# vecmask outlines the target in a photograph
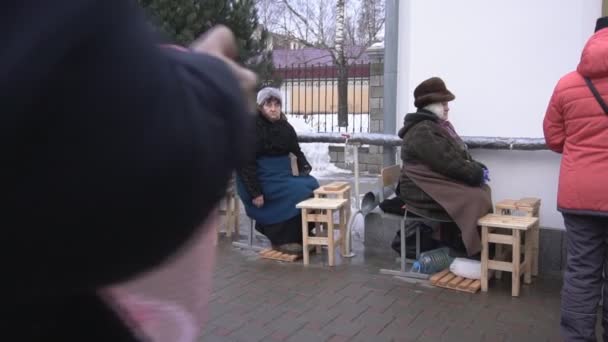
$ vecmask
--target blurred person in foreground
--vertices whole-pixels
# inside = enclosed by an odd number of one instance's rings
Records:
[[[608,342],[608,298],[606,278],[602,279],[602,274],[608,260],[608,109],[606,102],[608,98],[608,17],[597,19],[595,31],[584,47],[577,69],[563,76],[556,85],[545,115],[543,127],[547,147],[562,155],[558,191],[558,210],[563,214],[566,231],[567,258],[562,291],[561,316],[561,334],[566,341],[595,341],[597,312],[603,286],[604,291],[602,312],[603,340]]]
[[[184,294],[175,287],[171,291],[175,298],[161,294],[164,286],[136,280],[155,278],[158,266],[172,267],[161,280],[174,287],[167,275],[182,275],[189,272],[205,288],[209,287],[214,232],[210,215],[221,197],[231,173],[242,165],[253,137],[253,116],[248,119],[245,99],[253,90],[256,75],[235,64],[236,46],[232,33],[224,27],[216,28],[185,49],[161,48],[150,34],[135,1],[115,0],[51,1],[25,0],[2,5],[1,35],[4,45],[0,58],[0,88],[2,92],[2,154],[5,162],[2,169],[3,266],[1,332],[6,339],[17,341],[180,341],[195,340],[200,326],[196,314],[205,310],[206,298],[190,299],[191,307],[179,304]],[[186,252],[203,256],[197,260],[178,261]],[[151,336],[149,328],[166,335]]]

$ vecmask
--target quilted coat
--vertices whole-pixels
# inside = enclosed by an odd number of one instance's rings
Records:
[[[562,154],[558,192],[558,209],[563,212],[597,215],[608,215],[608,116],[602,109],[585,82],[584,77],[589,77],[604,100],[608,103],[608,30],[600,30],[589,39],[584,48],[577,70],[567,74],[560,79],[555,88],[546,112],[543,125],[546,142],[550,149]]]

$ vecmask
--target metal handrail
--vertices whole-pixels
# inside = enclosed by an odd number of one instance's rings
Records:
[[[306,143],[342,143],[346,145],[357,146],[354,150],[354,178],[356,212],[350,219],[346,229],[344,257],[352,257],[355,255],[352,251],[352,226],[357,215],[360,214],[364,215],[361,209],[359,186],[359,175],[358,148],[363,144],[375,145],[394,148],[401,145],[402,139],[395,135],[374,133],[304,133],[302,132],[297,134],[299,142]],[[470,149],[518,150],[532,151],[539,150],[547,150],[545,140],[541,138],[512,138],[490,137],[461,137]]]
[[[347,136],[343,133],[328,133],[300,132],[298,135],[298,140],[303,143],[347,143],[345,142],[391,147],[401,146],[403,140],[396,135],[375,133],[352,133]],[[522,150],[527,151],[544,150],[548,150],[544,138],[526,138],[504,137],[473,137],[463,136],[463,141],[472,149],[514,150]]]

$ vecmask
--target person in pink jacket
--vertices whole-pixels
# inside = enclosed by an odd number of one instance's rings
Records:
[[[562,154],[557,205],[564,218],[567,243],[567,260],[562,292],[561,321],[562,335],[566,341],[595,341],[595,330],[598,304],[601,296],[602,284],[608,285],[601,275],[608,258],[608,104],[608,16],[597,20],[595,32],[590,38],[583,49],[580,62],[576,70],[567,74],[561,78],[555,88],[544,119],[544,133],[547,145],[551,150]],[[604,340],[608,342],[608,286],[604,286],[603,320]]]

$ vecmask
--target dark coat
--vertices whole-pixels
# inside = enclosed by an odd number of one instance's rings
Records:
[[[134,1],[115,0],[49,1],[24,0],[0,5],[4,19],[0,25],[0,33],[4,47],[0,59],[0,82],[2,119],[0,148],[4,163],[0,171],[2,194],[2,281],[0,291],[3,295],[0,330],[6,339],[18,341],[136,341],[134,337],[117,315],[97,295],[98,289],[125,281],[163,262],[188,240],[223,195],[229,176],[247,153],[253,120],[247,117],[238,82],[224,63],[213,57],[159,48]]]
[[[429,111],[420,108],[419,112],[407,114],[404,120],[404,125],[399,132],[399,136],[403,139],[401,157],[404,164],[424,164],[434,171],[456,181],[472,186],[480,186],[483,181],[483,164],[475,161],[464,147],[452,137],[444,128],[439,125],[439,120],[436,115]],[[400,195],[408,207],[417,214],[440,220],[450,220],[449,216],[441,206],[411,180],[403,171],[400,186]]]
[[[256,162],[257,158],[264,156],[284,156],[293,153],[297,159],[298,168],[301,174],[308,174],[312,169],[300,147],[297,139],[297,135],[293,127],[289,123],[284,115],[279,121],[272,122],[265,118],[259,111],[256,120],[256,137],[255,152],[250,155],[247,165],[239,170],[239,174],[251,198],[264,194],[257,177],[257,166]]]

